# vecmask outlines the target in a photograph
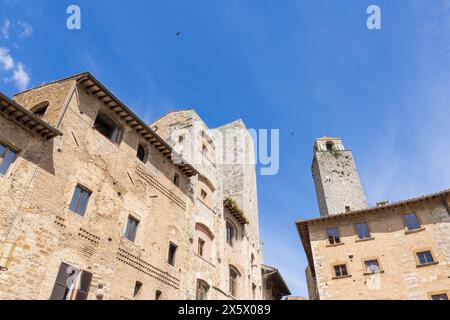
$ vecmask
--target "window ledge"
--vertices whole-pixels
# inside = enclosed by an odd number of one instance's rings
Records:
[[[352,277],[352,275],[345,275],[347,276],[332,277],[333,280],[343,279]]]
[[[207,263],[213,267],[215,267],[215,265],[210,261],[201,256],[197,253],[194,253],[194,255],[198,257],[200,259]]]
[[[425,230],[425,227],[420,227],[422,228],[411,230],[405,230],[405,235],[414,234]]]
[[[415,266],[418,268],[425,267],[439,264],[438,260],[437,262],[436,260],[435,262],[423,264],[419,264]]]
[[[367,272],[363,273],[363,275],[370,276],[370,275],[374,275],[384,273],[384,270],[381,270],[377,272]]]
[[[334,247],[341,246],[345,244],[344,242],[339,242],[341,243],[333,244],[329,244],[329,243],[325,246],[328,247]]]
[[[374,240],[376,239],[373,237],[369,237],[371,238],[359,239],[359,238],[354,241],[356,242],[364,242]]]

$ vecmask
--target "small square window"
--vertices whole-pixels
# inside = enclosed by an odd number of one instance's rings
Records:
[[[357,233],[359,239],[362,240],[370,239],[371,237],[368,227],[367,223],[358,223],[355,225]]]
[[[343,277],[348,276],[347,266],[344,264],[340,264],[342,265],[335,265],[334,268],[335,273],[335,277]]]
[[[381,268],[380,268],[378,260],[368,260],[364,262],[365,266],[366,273],[377,273],[381,272]]]
[[[90,191],[83,187],[79,185],[78,184],[74,192],[69,208],[72,212],[79,214],[80,216],[84,216],[86,211],[88,201],[90,197],[91,193]]]
[[[416,254],[418,258],[420,266],[421,265],[425,265],[434,263],[433,255],[432,255],[431,251],[424,251],[422,252],[417,252]]]
[[[137,229],[139,224],[139,220],[131,216],[128,217],[127,225],[125,233],[125,238],[129,240],[130,241],[134,242],[136,237]]]
[[[201,193],[201,197],[204,201],[206,199],[207,195],[206,190],[205,192],[202,188]]]
[[[337,227],[332,227],[334,228],[328,228],[327,230],[329,243],[332,244],[337,244],[341,243],[339,231]]]
[[[178,188],[180,185],[180,178],[179,174],[175,173],[174,175],[173,182]]]
[[[445,294],[439,294],[431,295],[431,299],[434,300],[441,300],[445,301],[449,300],[448,297],[448,295],[444,293]]]
[[[6,146],[2,144],[0,144],[0,176],[4,176],[7,172],[12,163],[16,160],[17,152]]]
[[[407,228],[409,231],[416,230],[421,228],[421,226],[419,222],[415,213],[412,213],[408,214],[404,214],[405,223]]]
[[[173,266],[175,265],[176,252],[178,247],[175,244],[171,243],[170,242],[169,248],[168,259],[168,263]]]

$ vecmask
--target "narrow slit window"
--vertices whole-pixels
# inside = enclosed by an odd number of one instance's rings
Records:
[[[137,152],[137,156],[136,154],[137,159],[141,161],[141,162],[145,162],[146,155],[146,151],[144,147],[140,144],[138,146]]]
[[[138,281],[136,281],[134,291],[133,297],[135,298],[139,296],[141,292],[143,284],[142,282]]]
[[[127,225],[125,233],[125,238],[129,240],[130,241],[134,242],[136,238],[137,229],[139,224],[139,220],[131,216],[128,217]]]
[[[80,216],[84,216],[85,214],[89,198],[90,198],[91,192],[83,187],[79,185],[76,186],[69,209],[73,212],[79,214]]]
[[[205,244],[206,243],[203,239],[199,238],[198,241],[198,254],[203,257],[204,256],[204,252]]]
[[[175,173],[174,175],[173,182],[178,188],[180,185],[180,178],[179,174]]]
[[[168,263],[172,266],[176,265],[175,264],[176,257],[176,253],[178,248],[175,244],[171,243],[170,243],[169,247],[168,258]]]
[[[227,221],[226,226],[227,237],[227,241],[230,246],[233,246],[234,244],[236,234],[236,230],[234,226],[231,222]]]
[[[0,176],[4,176],[7,172],[11,165],[16,159],[17,155],[17,152],[6,146],[2,144],[0,144]]]
[[[161,300],[162,298],[162,292],[159,290],[158,289],[155,293],[155,300]]]
[[[237,293],[237,283],[239,275],[238,274],[234,269],[230,268],[229,273],[229,293],[231,296],[236,297]]]

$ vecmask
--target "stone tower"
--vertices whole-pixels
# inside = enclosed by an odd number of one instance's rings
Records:
[[[316,140],[314,148],[314,157],[312,166],[312,170],[320,212],[320,216],[326,216],[368,208],[367,202],[357,169],[351,151],[345,149],[340,138],[323,137]]]

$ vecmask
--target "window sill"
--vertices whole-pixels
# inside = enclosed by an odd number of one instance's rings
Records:
[[[210,261],[206,259],[197,253],[194,253],[195,255],[196,256],[200,259],[213,267],[215,267],[215,265]]]
[[[344,242],[340,242],[342,243],[332,244],[327,244],[326,247],[336,247],[341,246],[345,244]]]
[[[384,273],[384,270],[381,270],[377,272],[366,272],[362,274],[368,276],[373,275],[380,274]]]
[[[423,228],[422,226],[421,228],[412,230],[405,230],[405,235],[414,234],[425,230],[424,226]]]
[[[431,266],[439,264],[439,262],[437,261],[434,262],[425,264],[420,264],[416,265],[417,268],[428,267],[426,266]]]
[[[348,275],[346,276],[332,277],[333,280],[343,279],[352,277],[352,275]]]
[[[359,238],[355,240],[356,243],[369,241],[374,240],[376,239],[372,237],[369,238],[361,239],[359,239]]]

